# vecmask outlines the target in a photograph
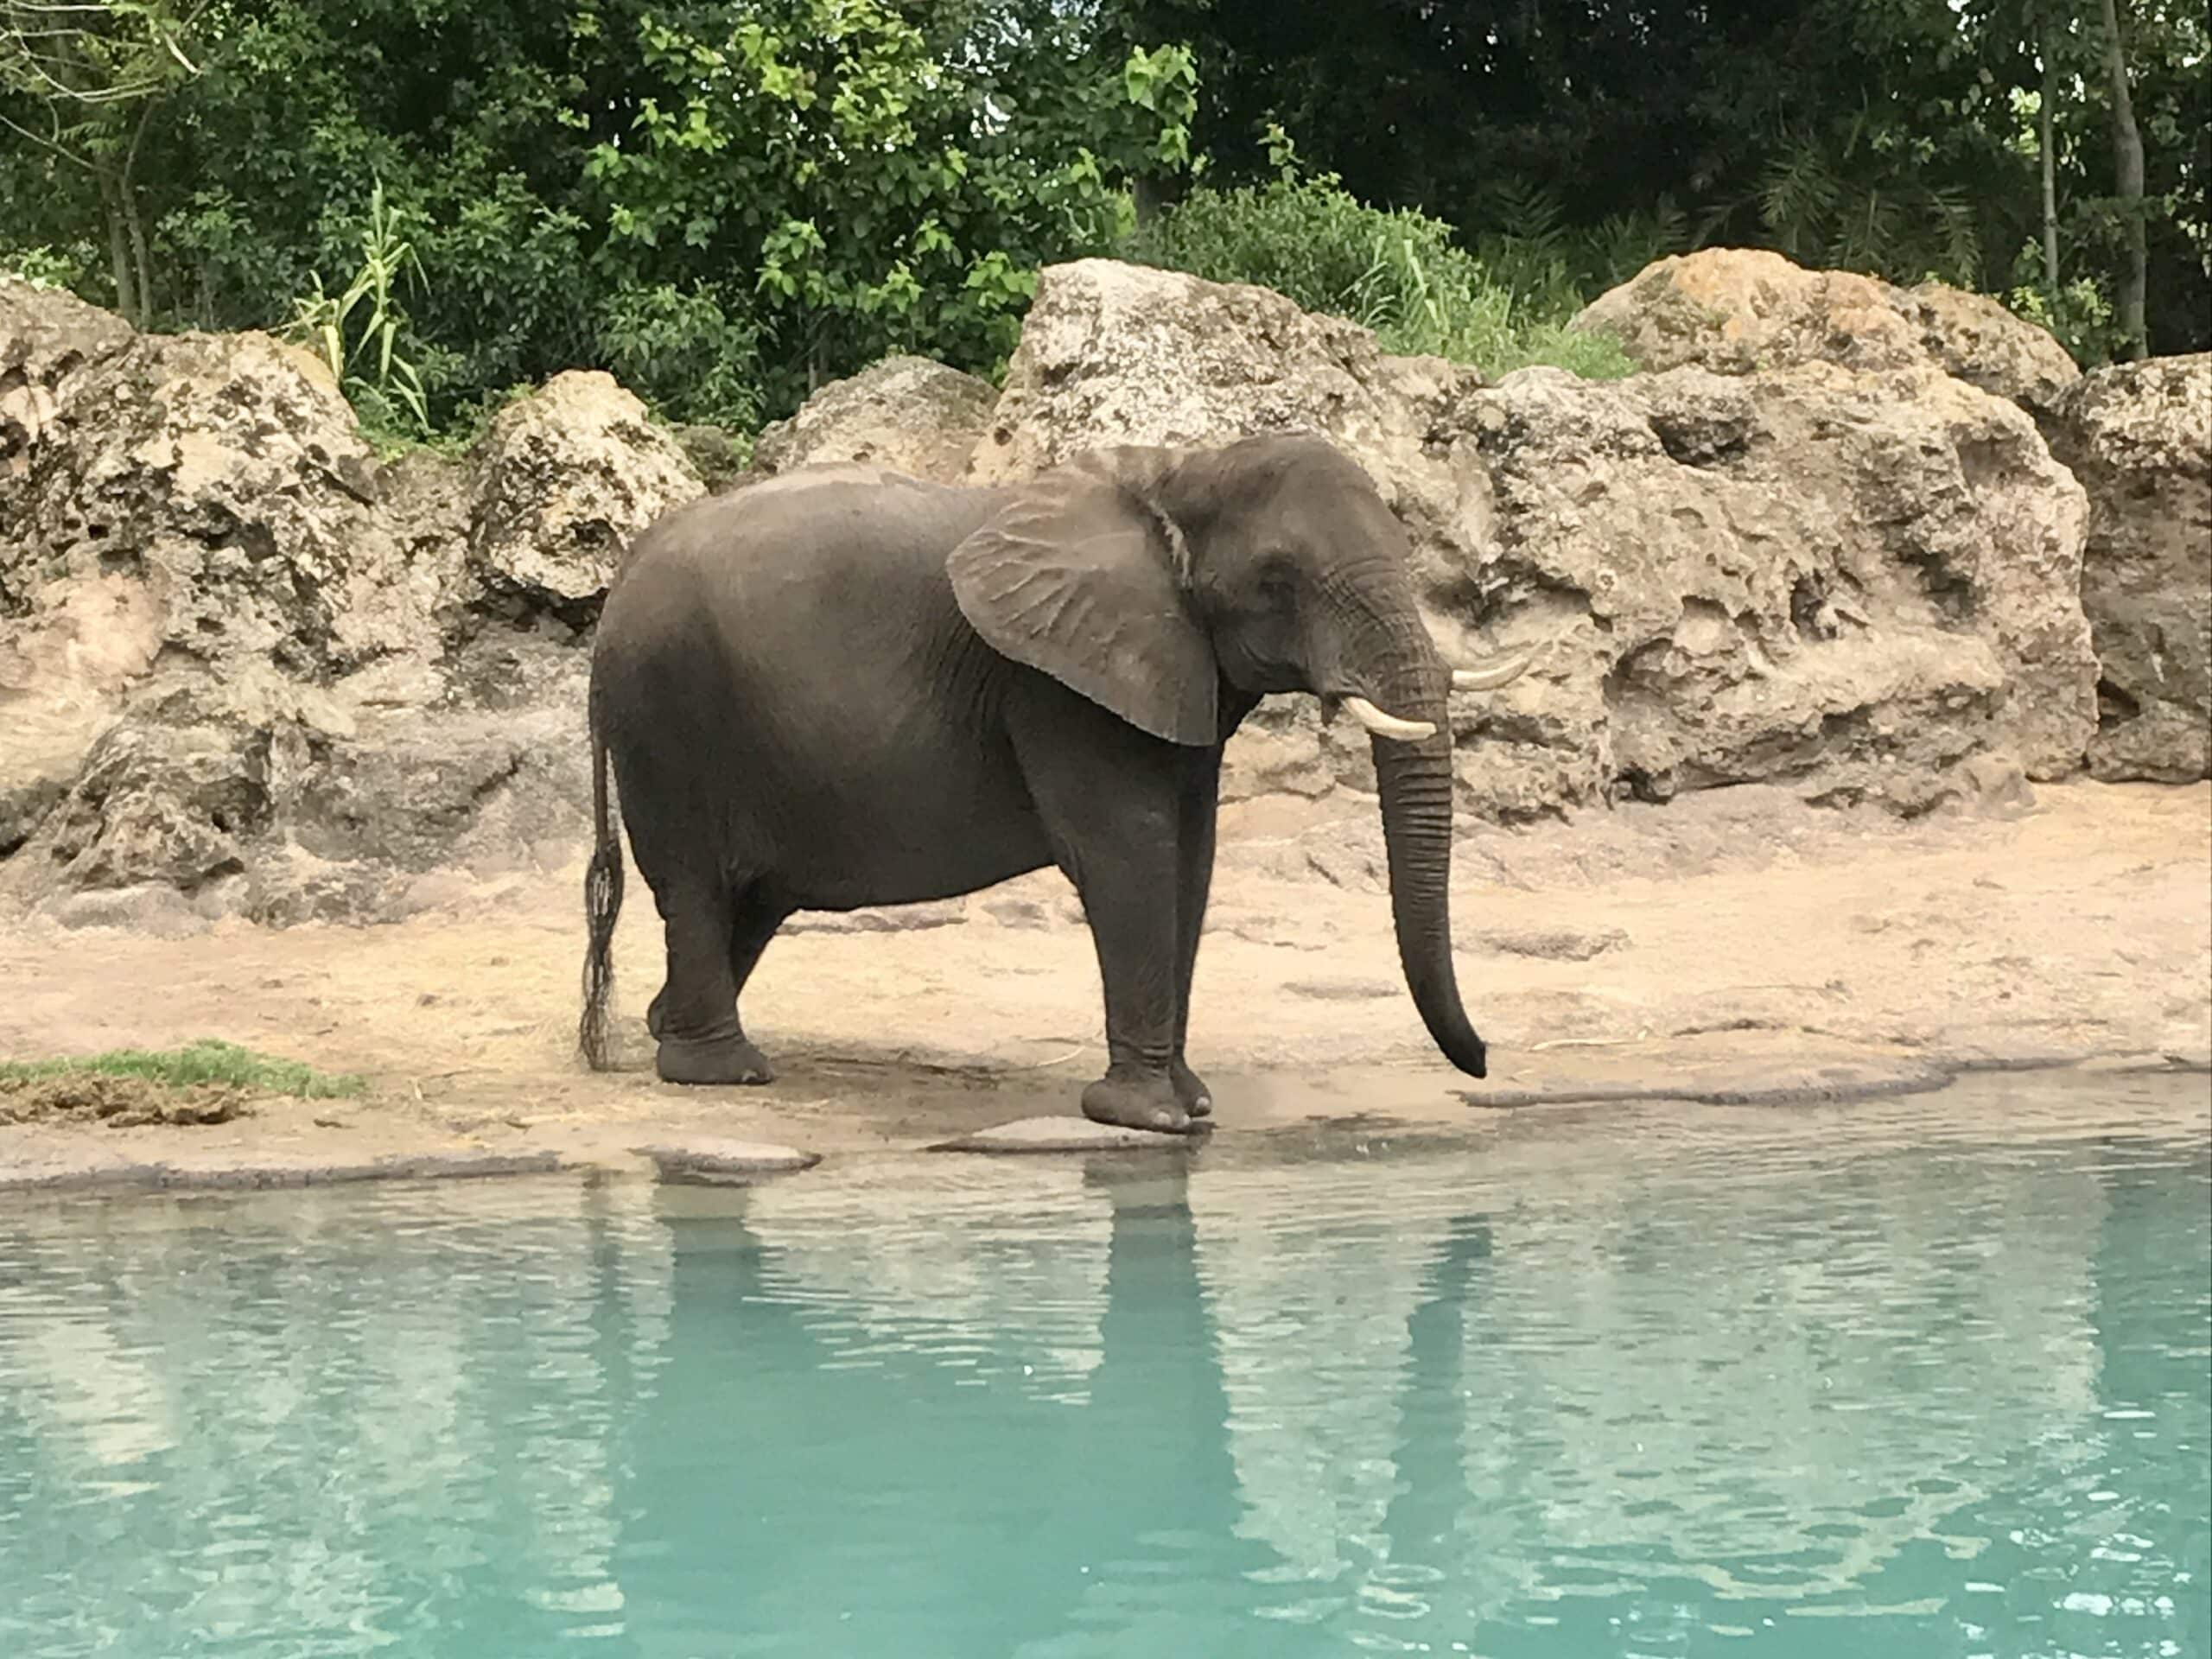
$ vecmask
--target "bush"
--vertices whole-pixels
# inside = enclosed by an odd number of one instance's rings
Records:
[[[84,280],[88,261],[81,253],[58,250],[42,244],[0,253],[0,274],[16,276],[35,289],[68,289]]]
[[[709,292],[664,284],[617,290],[606,296],[596,321],[596,344],[606,368],[671,422],[715,425],[750,433],[761,423],[764,402],[758,334],[749,315]]]
[[[1144,262],[1220,281],[1256,283],[1283,294],[1307,309],[1345,317],[1374,329],[1386,350],[1401,353],[1434,353],[1474,365],[1493,377],[1530,364],[1550,364],[1592,378],[1618,378],[1634,366],[1609,339],[1572,333],[1564,327],[1580,304],[1580,295],[1548,270],[1542,285],[1521,292],[1500,282],[1455,239],[1451,227],[1415,211],[1371,208],[1344,191],[1334,175],[1300,177],[1281,143],[1281,176],[1262,186],[1228,189],[1200,188],[1133,240],[1131,253]]]
[[[2002,297],[2009,310],[2053,334],[2080,365],[2094,366],[2111,361],[2126,346],[2109,297],[2094,276],[2077,277],[2054,293],[2042,279],[2040,251],[2032,243],[2023,249],[2015,263],[2016,281]]]

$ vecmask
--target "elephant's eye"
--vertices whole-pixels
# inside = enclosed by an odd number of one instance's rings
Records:
[[[1262,598],[1270,604],[1287,606],[1294,601],[1297,585],[1295,568],[1290,555],[1274,552],[1263,557],[1258,568],[1257,584]]]

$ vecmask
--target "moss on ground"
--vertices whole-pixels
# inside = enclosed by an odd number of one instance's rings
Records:
[[[96,1055],[28,1061],[0,1061],[0,1122],[98,1122],[115,1127],[223,1122],[249,1112],[254,1097],[276,1095],[313,1099],[349,1097],[365,1092],[365,1080],[353,1075],[325,1073],[302,1063],[268,1056],[219,1039],[203,1039],[171,1051],[119,1050]]]

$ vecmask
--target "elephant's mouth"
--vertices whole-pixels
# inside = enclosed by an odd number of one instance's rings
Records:
[[[1351,715],[1371,736],[1405,741],[1421,741],[1434,735],[1437,728],[1432,721],[1413,718],[1349,685],[1339,684],[1319,692],[1325,720],[1333,721],[1339,712]],[[1518,678],[1529,668],[1535,654],[1533,649],[1506,652],[1471,666],[1451,667],[1449,689],[1459,693],[1497,690]]]
[[[1395,713],[1362,694],[1352,691],[1334,691],[1319,694],[1325,721],[1333,721],[1339,713],[1350,715],[1372,737],[1403,741],[1420,741],[1433,736],[1437,729],[1433,721],[1408,718]]]

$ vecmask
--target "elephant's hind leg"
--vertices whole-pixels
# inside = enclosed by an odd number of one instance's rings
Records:
[[[654,884],[655,900],[664,920],[667,959],[667,980],[648,1012],[648,1027],[658,1039],[657,1071],[665,1082],[699,1084],[764,1084],[773,1079],[772,1067],[744,1033],[735,1006],[739,988],[774,931],[774,925],[740,933],[741,912],[726,884],[671,876]]]

